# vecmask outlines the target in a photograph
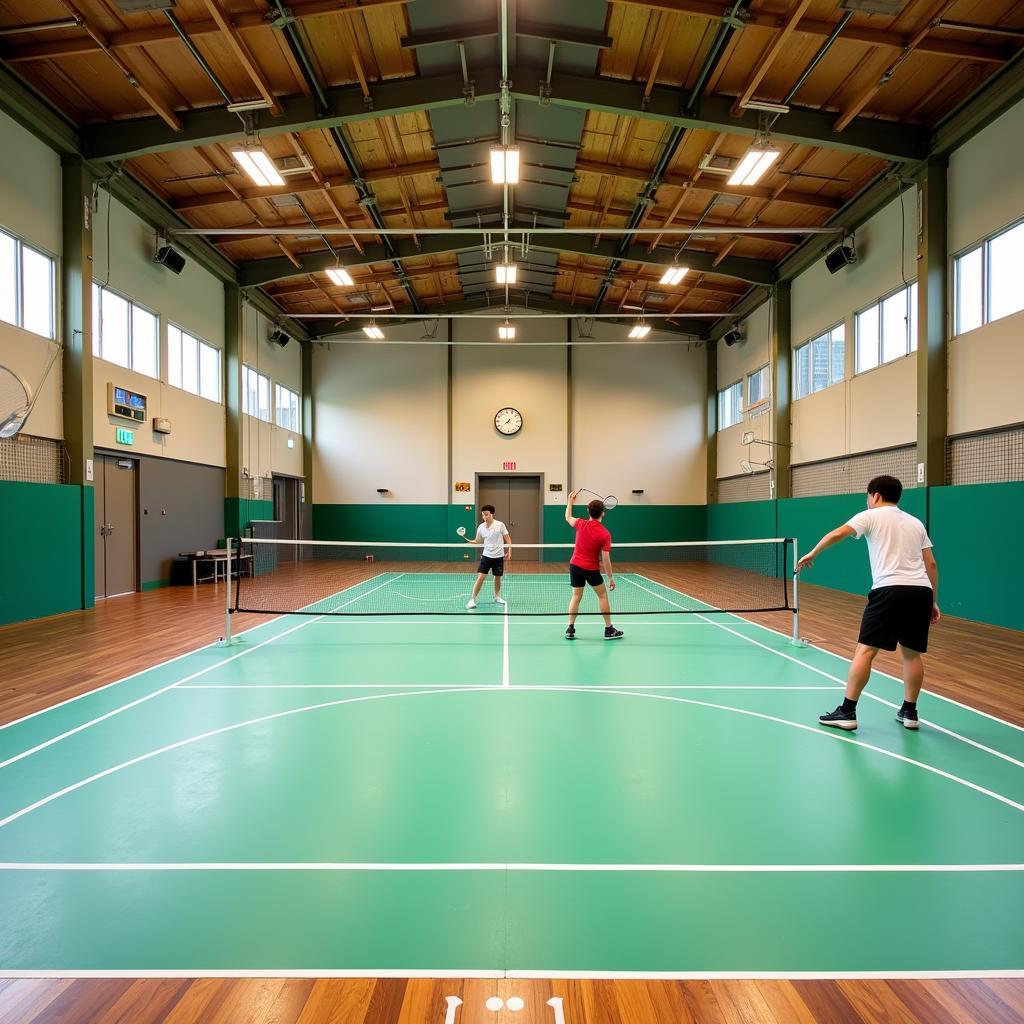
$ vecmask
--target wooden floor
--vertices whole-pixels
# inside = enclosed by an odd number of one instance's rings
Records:
[[[455,1024],[555,1024],[550,997],[564,999],[565,1024],[663,1024],[670,1021],[685,1024],[958,1024],[1020,1024],[1024,1019],[1024,980],[692,981],[502,981],[236,979],[150,980],[0,980],[0,1024],[299,1024],[443,1024],[449,994],[464,999]],[[0,628],[0,723],[10,721],[215,640],[223,629],[223,585],[175,588],[109,600],[91,610]],[[1020,633],[946,618],[935,630],[927,664],[927,687],[1024,727],[1024,663]],[[806,585],[802,590],[802,633],[822,647],[848,657],[853,649],[863,599]],[[491,995],[523,997],[527,1008],[519,1013],[486,1011],[483,1003]],[[791,615],[774,613],[749,617],[788,633]],[[241,630],[265,620],[260,616],[236,615],[233,628]],[[899,656],[882,654],[878,666],[898,675]],[[671,584],[671,569],[655,574]]]
[[[455,1024],[554,1024],[555,1015],[547,1000],[561,997],[565,1024],[1014,1024],[1024,1020],[1024,981],[967,979],[951,981],[607,981],[367,979],[347,980],[321,979],[171,979],[157,980],[0,981],[0,1024],[444,1024],[448,995],[463,999]],[[526,1006],[518,1012],[486,1010],[485,1001],[494,994],[504,999],[518,994]]]

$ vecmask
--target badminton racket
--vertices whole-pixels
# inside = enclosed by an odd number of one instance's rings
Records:
[[[617,506],[618,500],[616,496],[612,495],[603,495],[591,489],[584,487],[580,487],[577,491],[589,493],[595,497],[603,501],[606,510],[612,510]]]

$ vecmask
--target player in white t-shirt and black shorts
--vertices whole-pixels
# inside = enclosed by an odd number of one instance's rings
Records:
[[[494,576],[494,602],[500,605],[507,604],[500,594],[506,559],[511,557],[511,540],[504,523],[495,519],[495,509],[493,505],[487,504],[481,507],[482,521],[478,528],[474,538],[464,537],[467,543],[477,546],[482,545],[483,550],[470,600],[466,605],[467,609],[475,609],[477,605],[477,598],[488,573]]]
[[[937,603],[938,569],[924,524],[897,507],[903,491],[901,482],[893,476],[877,476],[867,486],[867,508],[821,539],[814,549],[798,561],[798,571],[813,564],[816,557],[823,549],[851,536],[866,538],[873,583],[863,615],[856,651],[849,670],[844,702],[834,710],[819,717],[819,723],[849,731],[857,729],[856,704],[870,677],[873,661],[879,649],[894,651],[899,646],[903,660],[904,702],[895,718],[908,729],[918,729],[917,700],[925,679],[922,655],[927,649],[930,625],[939,621],[940,613]]]

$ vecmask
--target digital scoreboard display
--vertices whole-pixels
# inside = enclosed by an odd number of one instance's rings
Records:
[[[116,404],[145,411],[146,407],[146,397],[119,387],[115,387],[114,391]]]
[[[131,420],[136,423],[144,422],[147,417],[147,399],[144,395],[116,385],[111,382],[108,385],[108,405],[107,410],[109,415]]]

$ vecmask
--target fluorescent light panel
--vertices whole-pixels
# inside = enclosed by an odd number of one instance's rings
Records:
[[[516,263],[501,263],[496,265],[496,280],[498,284],[516,284],[518,267]]]
[[[518,147],[496,147],[491,147],[490,156],[492,183],[497,184],[517,184],[519,180],[520,152]]]
[[[666,269],[660,280],[660,284],[665,285],[677,285],[686,275],[689,271],[689,267],[675,265]]]
[[[375,340],[383,340],[384,336],[383,331],[373,323],[362,327],[364,333],[368,337]]]
[[[507,321],[498,327],[499,340],[515,340],[516,328]]]
[[[355,283],[348,271],[342,267],[336,267],[332,268],[328,268],[326,272],[328,277],[335,285],[342,286],[351,286]]]
[[[642,323],[638,323],[631,329],[628,336],[632,339],[643,339],[649,334],[651,329],[650,325]]]
[[[254,184],[260,187],[279,187],[284,186],[285,182],[274,163],[264,149],[257,147],[248,147],[232,150],[232,157]]]
[[[753,145],[742,159],[729,179],[727,184],[737,186],[746,186],[755,184],[768,170],[780,155],[780,151],[769,146],[761,145]]]

